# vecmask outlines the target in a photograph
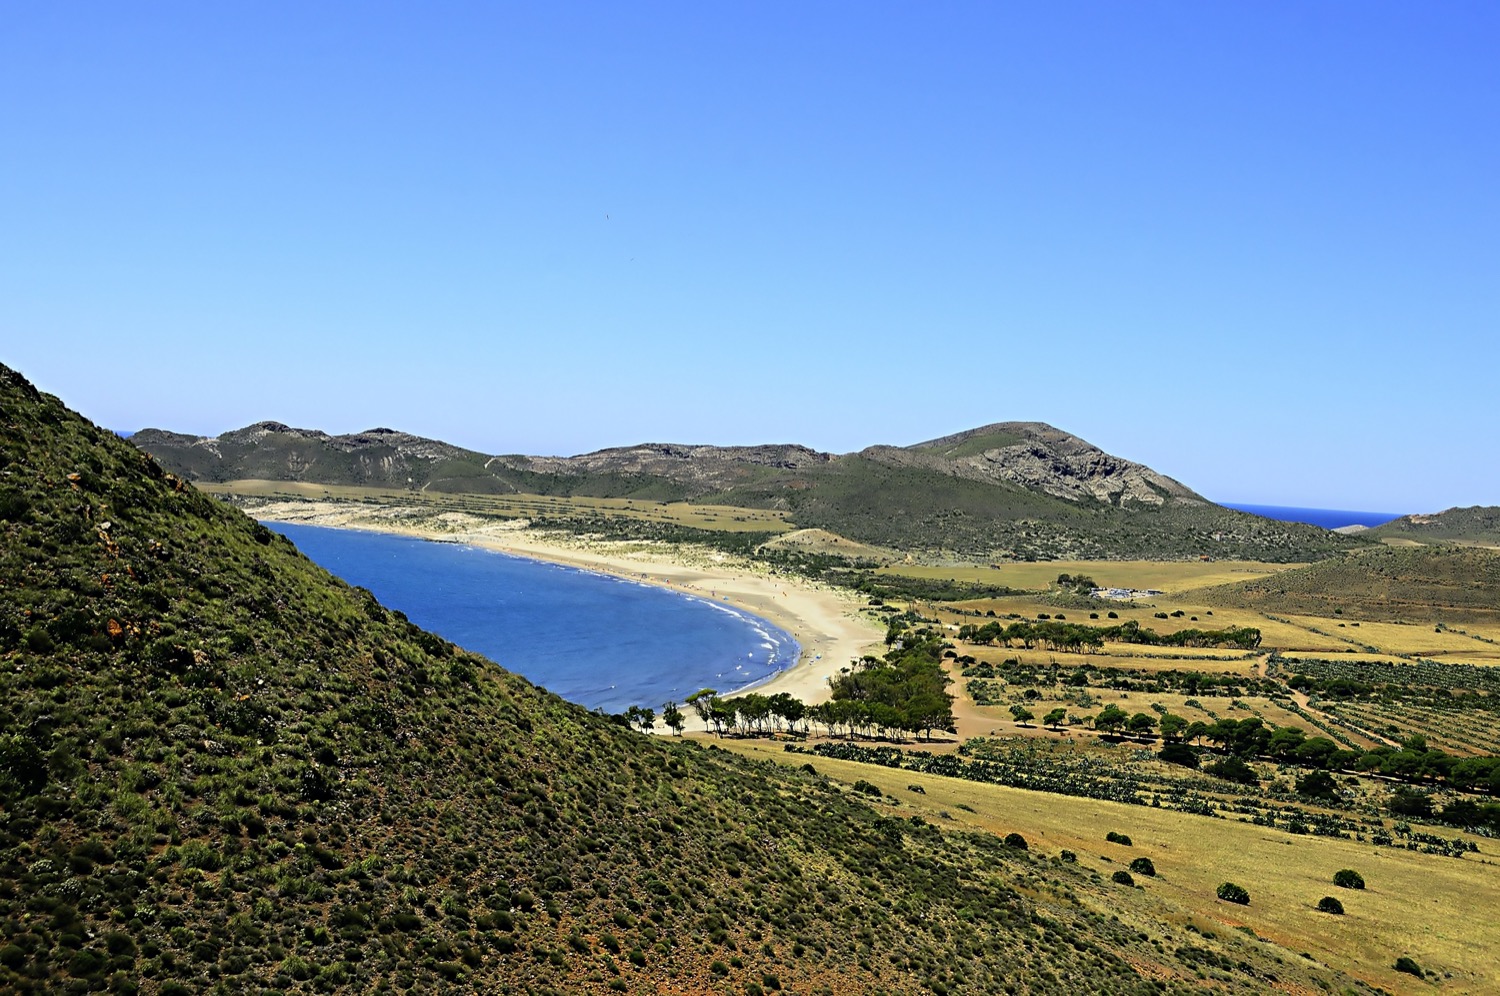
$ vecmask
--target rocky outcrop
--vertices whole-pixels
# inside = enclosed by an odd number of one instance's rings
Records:
[[[1143,465],[1108,454],[1085,440],[1041,422],[998,423],[903,448],[877,447],[865,451],[866,455],[888,462],[898,462],[902,453],[930,468],[968,479],[1002,481],[1071,501],[1093,499],[1116,506],[1130,504],[1161,505],[1170,502],[1208,504],[1205,499],[1177,481]]]
[[[730,487],[756,475],[757,468],[769,471],[797,471],[827,465],[837,457],[795,444],[724,447],[705,445],[651,443],[628,447],[612,448],[572,457],[527,457],[511,465],[517,469],[574,476],[600,473],[656,476],[713,490]],[[516,458],[499,458],[510,462]]]

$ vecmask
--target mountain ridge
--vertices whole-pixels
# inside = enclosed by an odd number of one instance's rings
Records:
[[[783,511],[801,528],[821,529],[863,544],[983,562],[1006,559],[1221,558],[1289,561],[1318,559],[1362,542],[1307,525],[1277,522],[1218,506],[1176,480],[1138,463],[1114,456],[1072,434],[1040,422],[1000,422],[908,446],[875,445],[847,455],[826,453],[794,443],[723,447],[702,444],[644,443],[566,457],[485,454],[387,429],[338,436],[263,422],[216,437],[191,437],[150,428],[130,439],[174,471],[194,481],[273,480],[496,495],[514,493],[575,497],[697,502]]]

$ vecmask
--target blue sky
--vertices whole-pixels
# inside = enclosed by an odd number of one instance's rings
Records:
[[[722,443],[795,441],[832,451],[914,442],[997,420],[1045,420],[1222,500],[1407,512],[1500,502],[1493,424],[1500,287],[1500,9],[1489,3],[950,3],[300,3],[10,4],[0,37],[0,358],[103,425],[213,433],[266,418],[342,432],[386,424],[491,452],[571,453],[650,440]]]

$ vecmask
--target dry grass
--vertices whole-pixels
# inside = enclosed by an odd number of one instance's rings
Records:
[[[818,772],[850,784],[864,778],[892,797],[901,816],[916,813],[943,827],[965,827],[998,834],[1020,832],[1043,855],[1072,849],[1085,869],[1098,872],[1103,880],[1094,891],[1080,891],[1079,900],[1147,929],[1189,923],[1217,934],[1241,925],[1280,949],[1289,962],[1303,954],[1396,993],[1431,992],[1434,986],[1391,970],[1397,955],[1409,955],[1425,968],[1451,975],[1436,990],[1447,993],[1500,992],[1500,951],[1493,943],[1494,920],[1500,916],[1500,868],[1495,841],[1480,840],[1481,855],[1455,859],[1334,839],[1296,836],[1247,824],[1157,809],[1025,791],[819,757],[814,761]],[[1108,876],[1140,855],[1152,858],[1159,875],[1153,879],[1137,876],[1138,890],[1109,885]],[[784,753],[778,743],[726,742],[727,749],[801,765],[807,756]],[[1223,881],[1234,881],[1251,891],[1252,902],[1247,908],[1218,902],[1213,890]],[[1330,881],[1336,869],[1358,869],[1369,886],[1362,892],[1338,889]],[[1343,918],[1319,913],[1312,907],[1323,895],[1336,895],[1346,908]],[[1133,848],[1110,844],[1103,839],[1111,829],[1133,837]],[[925,796],[907,790],[913,784],[923,786]]]
[[[883,572],[928,579],[949,579],[1007,586],[1023,590],[1042,590],[1054,583],[1060,574],[1087,575],[1103,586],[1142,589],[1156,589],[1172,593],[1266,576],[1301,565],[1267,563],[1251,561],[1045,561],[1009,563],[985,567],[896,565],[886,568]]]
[[[217,484],[201,483],[197,486],[206,492],[270,498],[296,498],[381,503],[504,518],[532,518],[542,516],[613,516],[725,532],[785,532],[793,528],[783,512],[681,502],[667,503],[628,499],[542,496],[520,494],[500,496],[413,491],[356,486],[327,485],[290,482],[243,480]]]
[[[972,613],[994,612],[997,616],[1016,615],[1032,620],[1042,614],[1094,626],[1105,626],[1134,621],[1163,635],[1185,628],[1216,629],[1253,626],[1262,632],[1262,652],[1276,650],[1286,656],[1323,657],[1336,654],[1342,659],[1388,661],[1401,656],[1500,665],[1500,624],[1475,623],[1438,630],[1431,624],[1355,621],[1336,615],[1326,616],[1267,614],[1253,610],[1196,605],[1189,596],[1164,596],[1149,603],[1103,602],[1086,609],[1057,606],[1035,597],[1017,596],[1004,598],[971,600],[946,606],[923,602],[917,608],[953,626],[977,622]],[[1165,661],[1164,667],[1180,666],[1169,662],[1224,655],[1227,651],[1160,648],[1106,644],[1105,657]],[[1157,618],[1157,612],[1184,612],[1181,617]],[[1056,658],[1065,666],[1074,655],[1057,654]],[[1153,665],[1134,662],[1123,666],[1148,667]],[[1212,662],[1205,662],[1203,670],[1213,669]]]
[[[855,559],[859,558],[882,561],[891,559],[894,555],[891,551],[854,541],[822,529],[808,528],[783,533],[765,544],[766,549],[786,549],[804,553],[825,554]]]

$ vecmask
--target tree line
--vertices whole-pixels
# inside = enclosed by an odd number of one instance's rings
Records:
[[[950,681],[941,665],[941,654],[949,645],[935,631],[897,629],[883,658],[865,656],[830,679],[831,700],[811,706],[786,692],[767,695],[751,691],[729,698],[708,687],[688,696],[683,703],[716,735],[764,736],[782,732],[809,734],[819,725],[829,737],[895,738],[921,734],[930,739],[933,731],[953,729],[953,695],[946,689]],[[656,711],[634,705],[614,719],[622,724],[648,731],[656,728]],[[660,718],[677,735],[685,728],[686,718],[678,702],[666,702]]]
[[[959,628],[959,638],[972,644],[995,645],[1010,648],[1018,644],[1025,649],[1043,648],[1050,651],[1079,653],[1098,652],[1106,642],[1111,642],[1170,647],[1257,649],[1261,643],[1262,633],[1254,627],[1232,627],[1216,630],[1186,629],[1167,634],[1160,634],[1132,619],[1114,626],[1098,627],[1058,620],[1003,622],[997,620],[981,624],[967,624]]]

